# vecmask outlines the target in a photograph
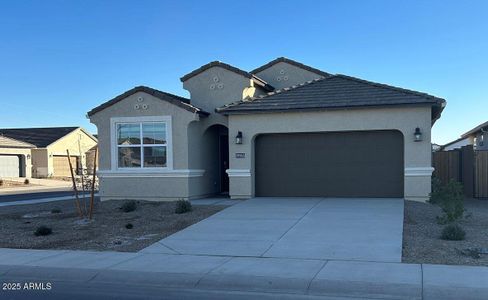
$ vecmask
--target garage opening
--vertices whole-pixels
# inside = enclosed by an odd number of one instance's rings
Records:
[[[20,166],[21,166],[19,156],[15,155],[0,155],[0,177],[18,177],[22,176],[22,174]]]
[[[255,188],[256,196],[267,197],[277,196],[288,197],[376,197],[403,198],[404,172],[404,157],[403,134],[398,131],[353,131],[349,132],[265,134],[255,138]]]
[[[53,176],[58,177],[71,177],[70,165],[68,160],[68,156],[53,156]],[[73,168],[73,172],[76,174],[80,173],[79,172],[79,157],[75,156],[71,156],[70,159]]]

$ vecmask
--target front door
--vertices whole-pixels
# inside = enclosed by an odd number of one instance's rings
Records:
[[[219,158],[220,164],[220,185],[221,189],[220,192],[223,193],[228,193],[229,189],[229,179],[228,175],[226,171],[229,167],[229,152],[228,135],[219,135],[219,146],[220,160]]]

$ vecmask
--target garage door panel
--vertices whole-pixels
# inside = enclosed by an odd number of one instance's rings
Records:
[[[364,131],[358,132],[323,133],[278,134],[264,135],[256,138],[255,151],[256,157],[255,164],[256,196],[318,196],[341,197],[403,197],[403,135],[396,131]]]
[[[69,164],[68,157],[66,156],[54,156],[53,158],[53,162],[54,176],[65,177],[69,177],[71,176],[71,172]],[[71,155],[70,160],[73,168],[73,172],[76,173],[77,169],[77,157]]]
[[[19,177],[20,175],[20,167],[19,158],[18,156],[8,155],[0,155],[0,177]]]

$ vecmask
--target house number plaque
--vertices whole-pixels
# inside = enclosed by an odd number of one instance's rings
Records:
[[[235,156],[237,158],[245,158],[245,153],[236,153]]]

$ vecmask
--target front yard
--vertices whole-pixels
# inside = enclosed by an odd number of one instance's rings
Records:
[[[216,213],[226,207],[223,206],[211,206],[203,205],[193,206],[192,211],[180,214],[175,213],[176,202],[158,202],[138,201],[134,211],[125,212],[120,208],[125,201],[118,201],[97,202],[92,221],[82,220],[77,216],[74,201],[62,201],[30,205],[9,206],[0,208],[0,248],[47,249],[96,250],[102,251],[106,250],[127,252],[138,251],[168,236]],[[41,225],[51,228],[53,233],[43,236],[37,236],[33,233]]]
[[[427,203],[422,203],[411,201],[405,201],[404,235],[403,236],[403,257],[402,261],[408,263],[425,263],[440,264],[463,265],[473,265],[488,266],[488,253],[479,255],[479,258],[475,258],[470,250],[477,249],[482,249],[483,252],[488,250],[488,201],[484,200],[466,199],[464,203],[467,217],[460,221],[459,223],[466,232],[466,236],[465,240],[459,241],[440,240],[441,231],[444,226],[437,223],[436,216],[441,215],[441,211],[438,206]]]

